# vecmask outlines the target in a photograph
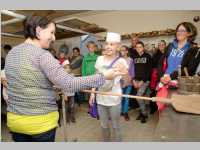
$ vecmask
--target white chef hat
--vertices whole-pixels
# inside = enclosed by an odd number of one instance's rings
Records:
[[[67,60],[65,60],[62,64],[62,66],[69,65],[69,61]]]
[[[111,32],[107,32],[106,41],[107,42],[121,42],[121,35],[117,33]]]

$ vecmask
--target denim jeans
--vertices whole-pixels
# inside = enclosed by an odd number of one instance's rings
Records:
[[[129,105],[129,98],[125,97],[123,97],[122,100],[122,108],[121,112],[124,113],[128,113]],[[132,85],[131,87],[130,85],[122,89],[123,90],[123,94],[129,95],[132,89]]]
[[[149,84],[148,80],[147,82],[143,83],[141,87],[137,90],[137,94],[135,95],[139,96],[143,96],[145,93],[149,85]],[[145,100],[138,99],[138,101],[137,99],[140,109],[141,113],[145,115],[147,114],[146,109],[146,105]]]
[[[40,134],[34,135],[30,135],[19,133],[10,132],[12,133],[12,137],[15,142],[55,142],[56,128],[53,129],[48,131]]]
[[[112,126],[114,133],[114,140],[115,142],[119,142],[121,141],[121,137],[120,120],[121,106],[121,102],[120,104],[113,106],[107,106],[99,105],[98,103],[98,110],[100,121],[101,127],[102,129],[103,141],[106,142],[110,141],[110,135],[111,137],[110,133],[109,124],[109,118],[111,121]]]

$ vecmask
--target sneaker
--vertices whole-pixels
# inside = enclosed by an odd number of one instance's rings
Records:
[[[141,117],[140,121],[141,119],[141,123],[146,123],[146,119],[149,117],[147,115],[143,115],[142,113]]]
[[[69,123],[70,122],[70,118],[68,117],[66,117],[66,122]]]
[[[73,123],[77,122],[76,121],[75,117],[71,117],[71,122]]]
[[[150,112],[150,114],[154,114],[157,110],[158,109],[151,109]]]
[[[131,120],[130,119],[128,113],[125,113],[124,115],[124,119],[127,121]]]
[[[136,120],[141,120],[142,114],[141,113],[137,116]]]
[[[151,102],[150,105],[150,114],[154,114],[158,109],[157,104],[155,102]]]
[[[61,127],[61,122],[59,120],[58,125],[59,123],[59,127]]]

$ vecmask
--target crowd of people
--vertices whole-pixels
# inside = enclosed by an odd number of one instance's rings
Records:
[[[162,112],[166,106],[162,103],[158,102],[150,102],[149,104],[144,100],[137,99],[131,100],[124,97],[96,94],[82,93],[81,89],[90,89],[94,91],[106,92],[130,95],[154,97],[156,96],[167,97],[173,89],[174,92],[178,88],[177,79],[179,75],[185,75],[184,68],[186,68],[190,76],[200,76],[200,51],[198,46],[194,42],[197,32],[196,26],[189,22],[183,22],[177,25],[175,37],[173,41],[167,44],[165,40],[160,39],[156,49],[152,55],[145,48],[145,43],[136,36],[131,38],[131,47],[122,44],[121,37],[119,33],[108,32],[103,49],[98,49],[97,44],[92,41],[87,42],[88,53],[83,56],[79,47],[73,47],[71,57],[65,51],[57,51],[49,47],[51,43],[55,41],[55,24],[43,17],[35,16],[30,16],[24,22],[24,28],[26,41],[10,50],[6,58],[5,69],[4,74],[4,64],[1,62],[1,79],[3,86],[7,92],[8,97],[3,96],[7,105],[7,124],[12,134],[14,141],[54,141],[56,129],[59,118],[58,110],[53,85],[60,87],[64,98],[67,102],[67,122],[76,122],[75,115],[75,101],[80,105],[85,101],[89,103],[89,108],[95,103],[97,103],[98,117],[102,131],[103,141],[111,141],[111,131],[109,127],[109,120],[111,122],[114,133],[114,141],[122,141],[120,125],[120,116],[123,116],[126,121],[130,120],[129,110],[137,108],[139,112],[135,119],[143,123],[147,122],[149,115],[157,111]],[[167,94],[163,96],[163,89]]]

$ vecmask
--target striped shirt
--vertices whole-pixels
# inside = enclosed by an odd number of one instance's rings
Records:
[[[63,68],[59,63],[59,61],[54,58],[51,53],[46,50],[36,47],[33,44],[23,43],[13,48],[8,54],[6,58],[5,71],[7,77],[8,83],[8,97],[9,97],[7,110],[9,112],[16,113],[22,115],[40,115],[49,113],[55,111],[57,111],[56,96],[53,86],[54,85],[61,88],[65,93],[71,93],[82,89],[95,88],[103,85],[105,81],[105,77],[101,74],[97,74],[92,76],[82,77],[74,77],[66,73]]]

